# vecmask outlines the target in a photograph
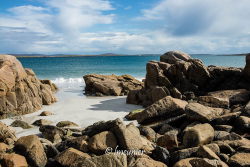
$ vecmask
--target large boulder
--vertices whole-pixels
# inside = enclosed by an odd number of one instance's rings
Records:
[[[209,122],[220,116],[225,113],[225,110],[221,108],[216,108],[208,107],[198,103],[189,103],[185,108],[187,116],[190,120],[196,121]]]
[[[85,89],[85,93],[88,95],[104,96],[102,95],[111,96],[116,96],[127,95],[130,90],[135,90],[140,89],[143,87],[143,83],[141,81],[137,80],[131,76],[129,75],[115,76],[117,75],[106,75],[92,74],[88,74],[90,75],[86,75],[83,77],[85,81],[86,86]]]
[[[249,167],[250,165],[250,153],[238,153],[234,154],[231,158],[230,156],[229,164],[232,166],[237,167]]]
[[[140,104],[147,107],[162,98],[169,95],[175,98],[184,99],[186,100],[195,99],[195,95],[196,96],[205,96],[198,100],[200,100],[212,107],[221,107],[226,108],[230,105],[231,99],[230,100],[210,95],[207,95],[208,92],[212,92],[220,90],[230,90],[245,89],[250,90],[249,80],[243,77],[243,69],[241,68],[228,67],[210,66],[206,66],[199,60],[193,59],[187,54],[180,52],[171,51],[161,56],[161,61],[151,61],[147,63],[146,69],[147,73],[146,72],[145,86],[143,89],[130,91],[127,98],[127,103],[132,104]],[[249,55],[247,59],[247,64],[245,70],[245,77],[249,72]],[[240,103],[243,101],[237,101],[240,100],[236,98],[232,102]],[[194,96],[188,96],[192,94]]]
[[[188,103],[185,101],[179,99],[173,98],[170,96],[166,96],[166,97],[156,102],[141,112],[136,113],[135,117],[139,123],[143,123],[145,121],[155,119],[161,117],[169,118],[174,116],[181,115],[184,111],[185,108]]]
[[[64,151],[55,157],[55,159],[60,165],[65,166],[72,166],[72,164],[78,161],[85,160],[86,158],[90,158],[91,157],[87,154],[73,148],[68,148],[68,149]]]
[[[71,163],[71,167],[104,167],[108,166],[113,167],[127,167],[127,156],[124,154],[123,154],[110,153],[99,156],[97,156],[90,158],[86,158],[85,160],[81,160],[75,161],[72,165]]]
[[[220,160],[212,160],[204,158],[187,158],[189,159],[185,159],[181,160],[174,165],[174,167],[228,167],[228,165],[222,161]]]
[[[100,132],[102,133],[97,134],[90,138],[89,143],[89,147],[91,151],[97,154],[101,154],[105,152],[107,148],[110,148],[115,149],[117,145],[117,140],[114,134],[110,131],[103,131],[105,132]]]
[[[183,52],[179,51],[170,51],[166,53],[161,56],[160,57],[160,61],[165,62],[171,64],[177,63],[175,62],[177,61],[187,61],[191,59],[190,55],[187,54]]]
[[[184,131],[183,141],[183,145],[186,147],[193,147],[210,143],[214,138],[214,130],[212,126],[210,124],[206,123],[204,124],[199,124],[188,126]]]
[[[14,153],[10,153],[12,154],[5,154],[1,155],[1,165],[3,165],[5,167],[28,167],[27,161],[26,161],[25,157]]]
[[[0,117],[1,119],[17,115],[27,114],[41,109],[42,105],[48,105],[55,102],[56,100],[52,90],[55,90],[50,85],[46,83],[42,83],[39,79],[37,79],[34,72],[30,69],[24,69],[20,62],[13,56],[9,55],[0,55]]]
[[[29,135],[31,136],[26,136],[19,138],[15,144],[14,150],[21,155],[25,156],[26,157],[28,162],[31,166],[38,167],[43,167],[46,165],[47,161],[46,153],[45,152],[42,144],[39,139],[36,135]]]
[[[250,54],[247,54],[246,57],[246,65],[244,69],[244,76],[245,76],[247,80],[250,80]]]

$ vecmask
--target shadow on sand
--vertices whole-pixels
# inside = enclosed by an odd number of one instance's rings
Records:
[[[141,106],[137,105],[126,104],[126,97],[121,97],[123,98],[118,98],[106,100],[101,101],[100,104],[97,104],[91,105],[90,109],[93,110],[105,111],[106,110],[114,112],[131,112],[129,111],[137,109],[142,108]]]

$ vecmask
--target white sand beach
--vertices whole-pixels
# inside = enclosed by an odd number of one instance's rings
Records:
[[[103,120],[110,120],[118,118],[124,119],[125,115],[132,110],[142,108],[141,106],[126,104],[126,97],[87,97],[83,95],[84,86],[82,80],[75,83],[62,83],[58,82],[57,84],[60,88],[56,95],[58,102],[48,106],[44,106],[40,111],[25,115],[3,120],[1,121],[9,125],[16,119],[20,119],[25,121],[31,124],[35,121],[39,119],[44,119],[52,121],[54,125],[61,121],[71,121],[76,123],[82,128],[92,124],[95,122]],[[39,134],[39,127],[35,127],[30,129],[14,128],[18,137],[19,137],[31,134]],[[38,116],[43,111],[49,111],[54,113],[56,115],[46,116]]]

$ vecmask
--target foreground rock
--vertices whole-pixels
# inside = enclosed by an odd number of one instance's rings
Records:
[[[35,167],[43,167],[46,165],[47,161],[47,159],[43,146],[40,141],[38,137],[34,135],[29,135],[31,136],[27,136],[19,138],[15,144],[15,148],[14,149],[20,154],[26,157],[29,164]]]
[[[166,96],[166,97],[160,100],[148,107],[144,110],[135,114],[135,117],[139,123],[143,123],[144,121],[161,117],[161,118],[166,117],[164,118],[169,118],[172,116],[176,116],[182,114],[185,108],[188,103],[179,99],[173,98],[169,96]]]
[[[0,55],[0,117],[1,119],[13,116],[25,114],[33,112],[41,109],[42,105],[48,105],[57,101],[53,94],[54,87],[53,85],[53,89],[50,84],[43,83],[38,79],[36,77],[34,72],[30,69],[24,69],[21,64],[14,56],[6,55]]]
[[[85,81],[86,86],[85,89],[85,93],[88,95],[104,96],[102,95],[111,96],[118,96],[127,95],[129,91],[134,90],[140,89],[143,87],[143,83],[142,82],[137,80],[131,76],[129,75],[115,76],[117,75],[106,75],[92,74],[88,74],[90,75],[86,75],[83,77]]]

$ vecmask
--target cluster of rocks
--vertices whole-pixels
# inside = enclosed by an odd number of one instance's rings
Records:
[[[121,96],[126,95],[130,92],[128,91],[142,89],[143,85],[143,83],[142,82],[137,80],[133,77],[129,75],[123,75],[119,76],[113,75],[106,75],[92,74],[88,74],[83,77],[85,81],[86,86],[85,89],[85,94],[89,95],[102,96]]]
[[[144,106],[148,106],[152,104],[162,98],[169,95],[175,98],[186,100],[194,99],[197,96],[202,96],[206,95],[210,92],[214,91],[223,90],[250,89],[250,81],[249,77],[250,73],[250,55],[246,55],[246,66],[244,69],[240,68],[226,67],[214,66],[210,66],[206,67],[200,60],[196,59],[192,59],[188,54],[177,51],[171,51],[166,53],[160,57],[160,62],[156,61],[151,61],[147,63],[147,72],[145,81],[144,86],[141,90],[134,90],[130,91],[128,95],[127,102],[131,104],[141,104]]]
[[[57,87],[51,81],[47,80],[39,80],[31,69],[24,69],[20,62],[13,56],[7,55],[0,55],[0,119],[1,119],[18,115],[21,115],[33,112],[41,109],[42,105],[48,105],[57,101],[53,94],[57,89]]]

